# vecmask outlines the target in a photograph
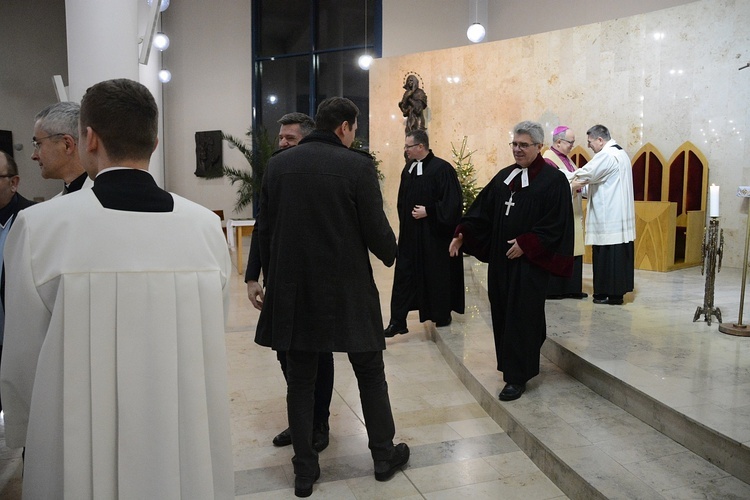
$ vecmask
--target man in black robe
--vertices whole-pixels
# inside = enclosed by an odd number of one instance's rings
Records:
[[[463,264],[460,256],[450,257],[447,250],[457,223],[460,219],[462,206],[462,192],[455,169],[447,162],[435,156],[429,148],[429,140],[425,130],[413,130],[406,135],[405,148],[407,163],[402,172],[397,202],[400,230],[391,302],[391,319],[384,331],[386,338],[407,332],[406,319],[409,310],[419,310],[420,321],[433,320],[439,327],[451,324],[451,311],[464,313],[464,295]]]
[[[568,277],[572,274],[574,230],[570,186],[564,174],[547,164],[540,153],[545,133],[540,124],[526,121],[516,125],[511,145],[516,163],[500,171],[480,193],[461,221],[450,245],[450,255],[457,255],[460,249],[488,263],[488,288],[497,358],[497,369],[502,372],[506,385],[499,395],[499,400],[508,401],[517,399],[525,392],[526,382],[539,373],[541,346],[546,338],[545,299],[550,274]]]

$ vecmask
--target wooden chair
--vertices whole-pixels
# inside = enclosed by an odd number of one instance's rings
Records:
[[[225,238],[227,237],[226,225],[224,217],[224,211],[222,210],[213,210],[213,214],[214,212],[220,218],[222,226],[222,228]]]

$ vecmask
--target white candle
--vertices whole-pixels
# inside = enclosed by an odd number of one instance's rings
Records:
[[[709,217],[719,217],[719,186],[713,184],[710,186],[709,197],[709,205],[710,203],[709,212]]]

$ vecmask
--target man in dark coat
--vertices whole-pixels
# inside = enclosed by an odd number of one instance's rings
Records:
[[[332,397],[334,378],[334,360],[331,352],[320,352],[319,357],[318,369],[315,386],[315,405],[313,433],[313,446],[318,453],[322,451],[329,445],[329,409]],[[278,121],[280,128],[278,136],[279,150],[273,154],[277,154],[286,149],[295,146],[314,129],[315,124],[312,118],[303,113],[294,112],[283,115]],[[245,275],[248,297],[254,307],[258,310],[262,310],[264,292],[259,282],[261,266],[257,234],[252,238],[248,256],[248,262]],[[292,440],[288,426],[273,438],[272,443],[276,446],[291,446]],[[285,378],[287,378],[286,351],[280,350],[276,352]],[[260,216],[257,212],[256,218]]]
[[[388,266],[392,265],[397,251],[395,237],[383,211],[381,194],[372,157],[348,149],[356,135],[358,108],[348,99],[334,96],[320,103],[315,120],[317,129],[295,146],[271,158],[262,184],[257,232],[266,287],[265,300],[259,317],[255,340],[258,344],[287,352],[287,410],[294,451],[295,492],[296,496],[309,496],[320,473],[318,455],[312,446],[315,379],[320,352],[347,352],[357,378],[376,480],[387,480],[409,460],[409,448],[404,442],[394,447],[395,428],[388,395],[382,352],[385,348],[378,291],[373,280],[368,250]]]
[[[447,249],[461,215],[462,203],[462,193],[455,169],[447,162],[435,156],[429,148],[429,138],[424,130],[416,130],[406,134],[405,151],[408,161],[402,172],[397,204],[400,226],[398,245],[399,251],[394,276],[391,301],[391,318],[383,334],[388,337],[407,332],[406,319],[410,310],[419,309],[420,321],[432,320],[439,326],[445,326],[451,323],[451,311],[464,313],[464,294],[463,263],[460,256],[450,257]]]
[[[574,232],[570,185],[563,173],[546,163],[540,152],[544,139],[542,126],[533,122],[520,122],[514,129],[514,137],[511,145],[516,163],[500,171],[480,193],[461,221],[450,247],[451,254],[456,255],[460,248],[488,264],[488,287],[496,349],[497,367],[506,383],[499,395],[499,400],[508,401],[519,399],[525,390],[527,381],[539,373],[541,346],[546,338],[545,299],[550,273],[568,277],[572,274]]]
[[[0,263],[2,263],[4,246],[6,237],[19,211],[35,203],[23,197],[17,191],[20,180],[17,165],[13,157],[4,151],[0,150]],[[5,306],[5,274],[4,263],[0,269],[0,359],[1,361],[4,330]],[[0,399],[0,411],[2,411],[2,403]]]

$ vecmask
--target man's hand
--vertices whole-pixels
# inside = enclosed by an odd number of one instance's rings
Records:
[[[578,193],[582,190],[581,189],[588,183],[577,180],[575,180],[571,182],[571,190],[573,194]]]
[[[262,310],[263,303],[264,299],[264,293],[262,288],[260,284],[256,281],[251,280],[247,282],[247,289],[248,297],[254,307],[258,310]]]
[[[426,208],[423,206],[419,205],[415,205],[412,211],[412,217],[415,219],[427,218]]]
[[[449,256],[453,257],[457,256],[461,247],[463,243],[463,236],[460,232],[457,237],[453,238],[449,246]]]
[[[509,244],[512,244],[511,248],[506,252],[506,256],[510,259],[514,259],[522,256],[524,253],[520,246],[518,244],[516,238],[508,241]]]

